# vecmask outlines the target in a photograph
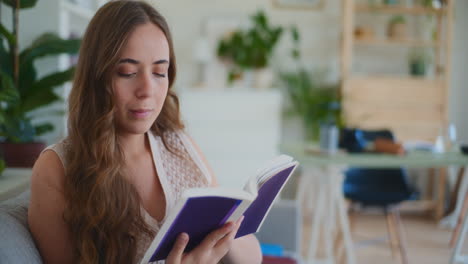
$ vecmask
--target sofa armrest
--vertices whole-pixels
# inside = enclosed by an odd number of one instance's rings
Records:
[[[38,263],[42,263],[41,258],[29,230],[27,223],[27,211],[29,203],[29,191],[19,196],[0,203],[0,261],[3,263],[30,263],[34,264]]]

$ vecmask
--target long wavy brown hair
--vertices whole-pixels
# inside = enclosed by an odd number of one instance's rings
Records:
[[[112,75],[119,60],[123,48],[126,44],[130,35],[140,24],[152,23],[160,28],[166,36],[170,50],[170,65],[168,70],[169,90],[160,114],[151,128],[155,134],[162,137],[165,146],[168,147],[164,138],[165,132],[184,128],[180,119],[178,98],[171,88],[176,75],[176,64],[171,35],[166,21],[151,5],[140,1],[122,0],[109,2],[99,9],[89,24],[83,39],[73,85],[69,99],[68,136],[66,140],[68,150],[66,156],[67,161],[65,183],[65,193],[68,205],[64,213],[64,218],[70,230],[73,244],[76,263],[132,263],[135,259],[137,248],[137,240],[142,237],[152,237],[154,233],[144,220],[140,210],[141,201],[136,189],[125,177],[123,151],[117,135],[114,112],[115,108],[113,100]]]

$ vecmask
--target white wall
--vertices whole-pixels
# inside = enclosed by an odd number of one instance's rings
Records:
[[[452,67],[453,73],[452,78],[451,89],[449,98],[450,104],[449,113],[449,120],[455,123],[458,129],[458,138],[468,143],[468,63],[468,0],[456,0],[455,17],[454,40],[453,48]]]

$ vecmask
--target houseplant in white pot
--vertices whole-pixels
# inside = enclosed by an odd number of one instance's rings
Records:
[[[219,41],[217,49],[217,53],[220,58],[231,63],[231,68],[228,77],[228,82],[232,83],[236,78],[243,77],[248,79],[251,78],[252,86],[266,87],[270,86],[273,80],[273,71],[268,67],[275,48],[282,34],[283,30],[282,26],[271,26],[266,15],[263,11],[259,11],[251,17],[252,27],[246,30],[240,29],[233,32],[226,38]]]
[[[71,54],[79,52],[80,40],[64,40],[51,33],[45,33],[37,38],[32,44],[20,52],[18,47],[19,17],[19,10],[23,8],[33,8],[38,0],[0,0],[5,4],[11,7],[13,20],[14,22],[10,31],[5,25],[0,23],[0,80],[0,149],[8,167],[31,167],[39,154],[45,146],[44,142],[38,141],[38,136],[53,130],[54,126],[50,123],[44,123],[36,124],[34,111],[63,99],[54,92],[55,88],[63,84],[71,79],[74,71],[73,67],[63,71],[50,73],[40,78],[34,63],[39,59],[48,56],[54,56],[65,53]]]
[[[312,73],[306,70],[300,60],[301,55],[299,47],[299,43],[300,37],[296,27],[291,30],[293,42],[293,47],[291,54],[297,65],[296,70],[291,70],[280,72],[279,76],[284,86],[291,105],[287,111],[287,115],[294,115],[300,117],[303,127],[304,140],[309,142],[319,140],[321,126],[332,126],[341,127],[343,123],[341,117],[341,102],[339,94],[339,89],[338,85],[328,84],[324,81],[323,74],[319,72]]]

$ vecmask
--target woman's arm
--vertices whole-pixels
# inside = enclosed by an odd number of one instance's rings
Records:
[[[258,239],[254,235],[250,234],[240,238],[233,240],[232,244],[228,252],[223,259],[223,264],[260,264],[262,260],[262,256],[260,247]],[[205,157],[198,146],[193,139],[189,137],[193,145],[202,159],[205,165],[208,169],[211,175],[211,186],[214,187],[218,186],[218,182],[216,177],[212,169],[209,165]]]
[[[73,263],[73,252],[68,229],[63,218],[63,214],[66,204],[63,192],[64,168],[56,153],[52,151],[45,151],[39,158],[34,165],[31,182],[31,198],[28,213],[28,224],[44,263]]]

